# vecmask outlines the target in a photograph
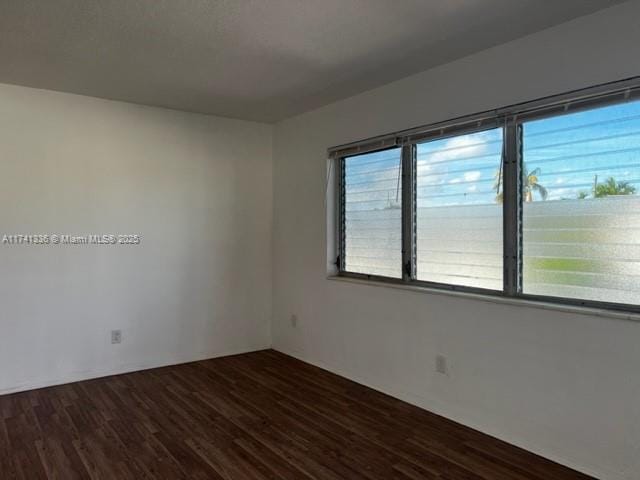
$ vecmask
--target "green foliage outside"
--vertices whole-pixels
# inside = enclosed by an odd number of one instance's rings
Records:
[[[610,267],[606,261],[602,260],[580,258],[544,257],[526,257],[524,271],[527,278],[526,282],[536,283],[586,287],[597,287],[599,279],[592,273],[606,273]],[[579,191],[576,199],[597,199],[615,196],[634,195],[637,190],[635,186],[626,181],[618,181],[613,177],[609,177],[603,182],[599,182],[596,174],[591,191]],[[539,167],[530,171],[524,163],[522,175],[522,192],[524,202],[533,202],[537,197],[544,201],[548,198],[548,190],[538,181],[542,171]],[[553,238],[544,239],[549,242],[550,249],[554,242],[562,241],[579,244],[594,242],[593,238],[588,238],[588,230],[556,231],[552,232]],[[503,203],[502,182],[502,170],[496,173],[493,188],[496,192],[496,203]]]
[[[594,179],[594,185],[591,192],[583,191],[578,193],[578,199],[586,199],[591,195],[595,198],[604,198],[610,196],[631,195],[636,193],[636,187],[628,182],[624,181],[616,181],[614,177],[608,177],[604,183],[598,183],[597,174]]]

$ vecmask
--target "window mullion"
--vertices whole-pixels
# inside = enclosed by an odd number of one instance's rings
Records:
[[[522,203],[521,186],[521,127],[513,118],[506,122],[504,136],[503,175],[503,215],[504,223],[503,227],[504,264],[504,293],[510,296],[516,296],[520,291],[521,283],[520,279],[521,275],[520,261],[521,251],[521,207]]]
[[[339,158],[337,161],[336,176],[337,190],[339,194],[337,218],[338,218],[337,232],[338,250],[338,257],[336,260],[337,268],[339,272],[343,272],[345,268],[346,232],[345,231],[345,210],[346,206],[345,185],[345,162],[344,158]]]
[[[416,205],[415,172],[416,168],[415,155],[415,145],[410,144],[403,146],[402,151],[402,253],[403,281],[408,282],[415,279],[415,225]]]

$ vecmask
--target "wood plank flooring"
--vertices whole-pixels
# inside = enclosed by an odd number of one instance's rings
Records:
[[[332,479],[523,480],[582,480],[590,478],[468,428],[279,353],[270,350],[127,374],[9,395],[0,396],[0,476],[1,480],[74,479],[229,479]]]

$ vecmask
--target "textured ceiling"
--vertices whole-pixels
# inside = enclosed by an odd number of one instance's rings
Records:
[[[251,120],[276,121],[533,32],[621,2],[617,0],[0,0],[0,82],[55,90]]]

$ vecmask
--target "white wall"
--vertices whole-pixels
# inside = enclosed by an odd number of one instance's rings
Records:
[[[36,246],[0,244],[0,393],[108,374],[264,348],[270,346],[272,201],[272,126],[218,118],[0,84],[0,234],[141,234],[141,246]],[[122,328],[123,344],[110,345],[110,330]]]
[[[327,279],[327,214],[325,206],[326,148],[343,143],[640,74],[640,2],[630,2],[411,77],[278,124],[276,128],[274,162],[274,308],[272,329],[275,348],[409,401],[583,471],[605,479],[640,479],[640,323],[585,314],[556,311],[337,281]],[[438,352],[448,357],[450,376],[434,374],[434,359]],[[289,320],[291,313],[299,315],[296,329]]]

